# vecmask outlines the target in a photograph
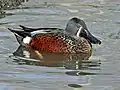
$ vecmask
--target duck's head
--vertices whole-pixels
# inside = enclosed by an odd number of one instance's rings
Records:
[[[89,41],[90,43],[97,44],[101,44],[101,41],[91,34],[88,30],[86,25],[84,21],[75,17],[71,19],[68,21],[68,22],[65,30],[72,35],[73,35],[77,37],[83,37]]]

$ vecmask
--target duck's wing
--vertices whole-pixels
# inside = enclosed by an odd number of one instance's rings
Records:
[[[64,29],[56,28],[51,28],[53,27],[47,28],[31,28],[21,25],[19,25],[23,30],[27,32],[31,32],[41,30],[43,30],[47,32],[50,32],[54,30],[59,30],[60,31]]]
[[[35,31],[40,29],[38,28],[30,28],[22,25],[18,25],[22,28],[22,30],[29,32]]]

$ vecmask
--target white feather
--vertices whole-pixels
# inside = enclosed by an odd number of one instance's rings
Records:
[[[38,30],[36,31],[31,32],[32,37],[33,36],[40,33],[49,33],[44,30]]]
[[[26,58],[30,58],[30,53],[28,51],[24,50],[23,53]]]
[[[77,32],[76,36],[79,37],[81,31],[83,27],[81,26]]]
[[[32,38],[27,36],[27,37],[24,38],[23,41],[24,44],[29,44]]]

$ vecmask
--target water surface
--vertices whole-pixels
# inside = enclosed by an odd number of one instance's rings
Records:
[[[119,68],[120,64],[120,51],[119,47],[120,41],[119,35],[120,29],[120,17],[119,19],[120,11],[120,1],[118,0],[79,0],[66,0],[62,1],[56,0],[50,0],[45,2],[44,0],[30,0],[19,7],[22,9],[6,10],[9,15],[4,18],[0,19],[0,76],[0,90],[22,90],[20,89],[27,90],[120,90],[120,70]],[[20,47],[14,36],[11,32],[6,29],[9,28],[18,28],[19,25],[25,25],[31,27],[50,27],[65,28],[67,21],[71,18],[76,16],[83,19],[86,23],[91,33],[92,33],[103,41],[101,45],[93,45],[93,52],[91,57],[87,60],[81,60],[80,55],[60,55],[42,54],[45,58],[43,61],[41,57],[36,56],[36,52],[30,51]],[[30,57],[26,57],[26,50],[32,53]]]

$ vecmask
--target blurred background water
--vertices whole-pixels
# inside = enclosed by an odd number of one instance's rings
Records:
[[[62,0],[30,0],[15,8],[9,10],[5,10],[6,16],[0,19],[0,90],[22,90],[20,89],[27,90],[120,90],[120,68],[119,70],[120,62],[120,50],[119,46],[120,42],[120,14],[120,0]],[[93,45],[93,51],[92,55],[89,59],[84,61],[80,60],[80,55],[67,56],[61,55],[51,55],[47,54],[45,60],[43,61],[34,58],[34,55],[29,58],[24,57],[24,48],[20,47],[15,37],[11,32],[6,29],[9,28],[15,28],[20,25],[24,25],[30,27],[55,27],[64,29],[68,20],[73,17],[79,17],[85,21],[91,33],[92,33],[97,37],[102,40],[102,45]]]

